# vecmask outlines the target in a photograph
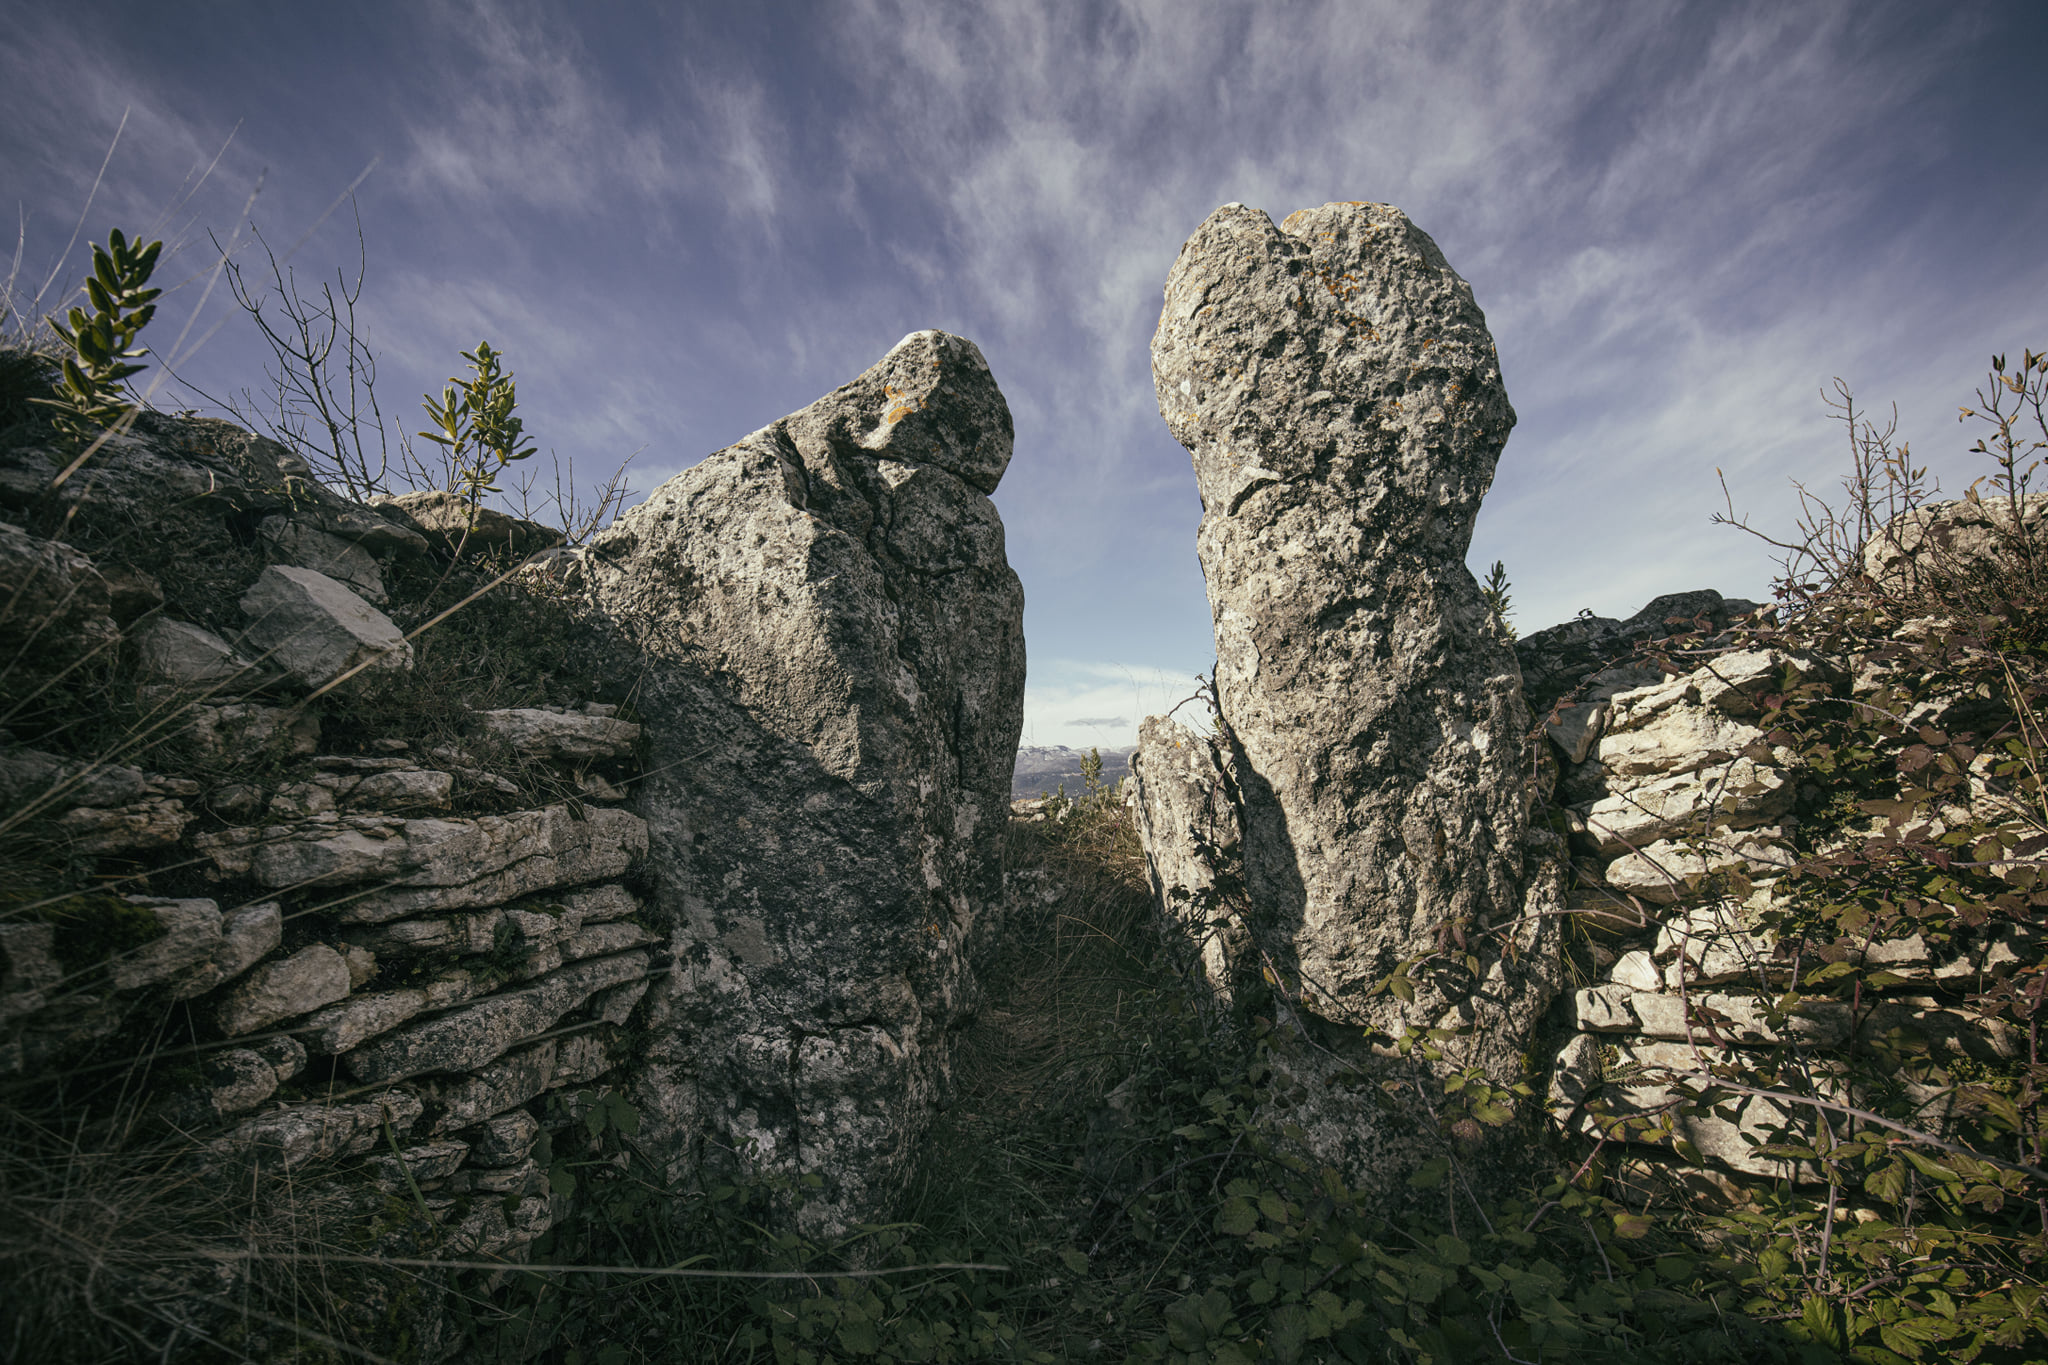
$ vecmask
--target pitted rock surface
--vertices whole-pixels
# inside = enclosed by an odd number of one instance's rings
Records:
[[[1214,616],[1219,702],[1244,814],[1245,875],[1253,901],[1272,917],[1268,950],[1292,954],[1306,1002],[1328,1017],[1389,1027],[1450,1008],[1459,992],[1424,990],[1415,1012],[1367,991],[1400,961],[1431,948],[1446,924],[1497,924],[1518,913],[1525,814],[1520,737],[1527,724],[1513,650],[1493,628],[1465,558],[1477,510],[1513,421],[1493,344],[1473,295],[1429,237],[1392,206],[1348,202],[1294,213],[1277,229],[1264,213],[1233,204],[1218,210],[1189,238],[1170,273],[1152,355],[1160,413],[1192,456],[1205,512],[1197,541]]]
[[[733,1150],[762,1169],[818,1173],[827,1183],[804,1208],[805,1224],[822,1230],[881,1213],[899,1192],[947,1068],[946,1036],[972,988],[963,949],[975,919],[997,905],[1011,768],[1020,729],[1024,661],[1020,586],[1006,559],[1002,523],[989,500],[1013,449],[1010,411],[975,345],[929,330],[908,337],[859,378],[673,478],[593,542],[593,600],[645,656],[647,674],[638,702],[647,752],[638,808],[648,819],[659,922],[671,932],[674,975],[647,999],[649,1064],[640,1077],[643,1137],[682,1171],[700,1148]]]
[[[1250,955],[1247,928],[1228,907],[1214,904],[1214,891],[1225,870],[1216,865],[1222,851],[1241,844],[1239,817],[1224,772],[1228,760],[1210,736],[1201,735],[1167,717],[1153,716],[1142,721],[1132,764],[1140,785],[1134,813],[1152,884],[1162,892],[1162,909],[1179,922],[1199,955],[1204,976],[1220,999],[1234,999],[1245,973],[1256,979],[1259,965]]]

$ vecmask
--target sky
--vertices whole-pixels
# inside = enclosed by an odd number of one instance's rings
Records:
[[[860,373],[910,331],[940,327],[979,344],[1014,412],[1016,454],[995,499],[1027,597],[1026,744],[1129,745],[1140,717],[1182,701],[1213,660],[1191,464],[1157,415],[1147,351],[1174,254],[1210,211],[1233,200],[1271,213],[1359,198],[1396,204],[1436,240],[1486,312],[1518,422],[1479,520],[1469,564],[1504,563],[1523,633],[1587,612],[1626,617],[1656,594],[1703,587],[1766,598],[1774,567],[1769,547],[1709,520],[1725,503],[1781,539],[1794,525],[1794,480],[1825,491],[1844,473],[1849,443],[1822,396],[1841,377],[1954,495],[1984,471],[1958,418],[1997,353],[2048,347],[2048,139],[2048,17],[2032,3],[1281,0],[830,0],[826,3],[316,4],[0,0],[0,196],[18,219],[15,298],[52,310],[112,227],[166,240],[152,402],[170,410],[265,394],[269,352],[220,279],[218,240],[253,282],[266,274],[258,233],[306,293],[367,263],[355,325],[377,361],[376,396],[392,432],[425,426],[419,404],[486,338],[515,372],[527,433],[586,489],[625,461],[639,494]]]

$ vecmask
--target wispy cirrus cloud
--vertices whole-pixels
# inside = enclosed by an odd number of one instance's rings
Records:
[[[361,195],[371,265],[363,315],[381,359],[387,414],[401,414],[484,334],[512,358],[531,432],[591,469],[638,449],[643,486],[830,390],[915,327],[943,326],[977,340],[1016,415],[1018,454],[997,497],[1029,602],[1032,716],[1045,742],[1106,742],[1070,727],[1142,715],[1123,685],[1054,659],[1186,677],[1209,664],[1209,615],[1191,544],[1198,510],[1185,458],[1156,417],[1147,352],[1164,277],[1184,238],[1218,204],[1238,200],[1273,212],[1361,196],[1399,204],[1438,240],[1488,313],[1520,420],[1479,525],[1473,560],[1506,559],[1525,630],[1588,608],[1619,615],[1677,587],[1761,591],[1768,555],[1707,523],[1723,468],[1739,508],[1782,530],[1787,476],[1825,483],[1841,449],[1818,392],[1837,373],[1880,407],[1897,398],[1903,434],[1958,487],[1954,414],[1990,349],[2032,344],[2048,270],[2027,235],[2048,205],[2036,139],[1983,136],[2026,124],[2038,28],[2001,11],[1870,0],[1482,4],[1475,0],[1252,3],[849,0],[824,8],[366,1],[345,11],[219,0],[238,44],[200,43],[167,12],[83,0],[103,40],[78,44],[79,22],[23,7],[0,57],[0,151],[31,217],[29,259],[54,257],[124,109],[132,116],[90,232],[149,222],[243,119],[247,122],[177,232],[230,228],[267,168],[257,216],[274,242],[295,242],[372,157],[383,158]],[[264,356],[230,326],[196,363],[201,380],[248,384]],[[351,218],[322,226],[298,260],[313,276],[355,256]]]

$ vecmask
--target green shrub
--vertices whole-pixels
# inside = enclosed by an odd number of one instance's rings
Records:
[[[75,307],[69,310],[68,324],[50,318],[50,328],[72,354],[61,355],[56,397],[29,400],[50,409],[52,425],[79,444],[86,444],[136,410],[125,382],[145,367],[138,362],[146,352],[134,347],[134,339],[155,313],[154,301],[163,291],[146,287],[162,249],[161,240],[143,246],[130,244],[119,229],[114,229],[105,246],[92,244],[94,268],[84,284],[94,312]]]

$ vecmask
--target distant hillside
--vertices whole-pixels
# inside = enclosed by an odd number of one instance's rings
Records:
[[[1012,798],[1029,797],[1052,792],[1063,783],[1070,794],[1080,792],[1083,782],[1082,764],[1089,751],[1060,746],[1028,746],[1018,749],[1012,784]],[[1100,750],[1103,765],[1102,780],[1111,785],[1129,774],[1128,760],[1133,748]]]

